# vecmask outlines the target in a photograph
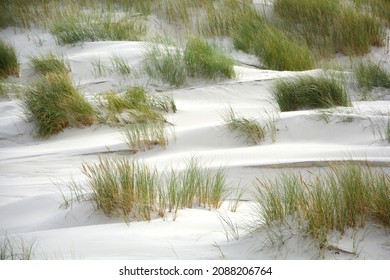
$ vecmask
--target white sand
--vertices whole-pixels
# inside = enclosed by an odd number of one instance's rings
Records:
[[[83,178],[80,168],[82,162],[97,162],[99,153],[110,151],[122,152],[128,148],[119,130],[105,126],[95,126],[82,129],[69,129],[46,140],[35,139],[33,125],[26,122],[19,100],[2,98],[0,102],[0,232],[28,241],[36,241],[35,258],[42,259],[218,259],[308,259],[320,257],[311,242],[297,234],[295,229],[286,229],[284,235],[285,247],[272,247],[269,239],[263,235],[245,237],[245,232],[240,232],[239,240],[227,236],[218,214],[227,215],[243,227],[253,220],[252,201],[242,202],[236,213],[228,212],[228,200],[219,211],[210,211],[203,209],[186,209],[180,211],[177,220],[156,218],[149,222],[132,222],[128,225],[121,220],[111,219],[93,210],[91,203],[74,204],[72,208],[59,208],[63,201],[58,190],[73,178]],[[227,167],[233,187],[249,187],[246,197],[251,198],[252,181],[257,177],[275,176],[279,170],[289,168],[304,173],[318,171],[324,162],[347,159],[366,160],[382,165],[390,163],[390,145],[373,132],[371,122],[381,124],[377,112],[388,113],[390,109],[389,92],[381,92],[382,100],[368,102],[354,101],[352,110],[333,109],[333,116],[339,116],[327,125],[314,111],[304,111],[281,113],[275,143],[268,138],[261,145],[248,145],[227,131],[222,122],[221,114],[230,106],[236,111],[246,116],[266,118],[266,113],[275,114],[269,87],[273,79],[293,76],[297,73],[260,70],[236,65],[237,80],[204,83],[193,81],[184,88],[171,90],[179,111],[168,116],[175,125],[176,141],[172,141],[165,149],[157,147],[150,151],[137,153],[135,157],[162,169],[170,167],[180,168],[189,158],[196,156],[207,164]],[[140,67],[146,43],[134,42],[94,42],[72,47],[59,47],[51,36],[37,30],[29,32],[15,32],[11,29],[1,30],[0,36],[14,43],[21,61],[22,77],[8,80],[25,83],[29,80],[28,60],[30,56],[52,52],[62,54],[69,59],[72,71],[71,78],[91,101],[95,94],[108,89],[118,90],[136,84],[154,87],[147,80]],[[326,251],[324,257],[332,259],[390,259],[389,233],[372,223],[365,228],[356,232],[350,231],[340,238],[335,233],[331,241],[340,248],[359,253],[355,255],[332,250]],[[122,55],[140,74],[136,79],[109,73],[102,77],[94,76],[92,62],[97,58],[107,62],[113,54]],[[380,59],[389,61],[389,53],[381,53]],[[350,122],[341,121],[346,114],[353,117]],[[318,70],[308,71],[314,75]]]

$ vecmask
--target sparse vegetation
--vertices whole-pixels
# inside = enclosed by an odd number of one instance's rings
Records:
[[[19,66],[17,57],[16,52],[14,46],[10,43],[5,42],[2,40],[0,40],[0,78],[5,78],[8,76],[12,75],[19,76]]]
[[[122,133],[124,137],[130,148],[137,150],[144,150],[151,149],[153,146],[158,145],[165,147],[168,145],[170,134],[167,130],[165,121],[147,121],[145,122],[141,122],[133,123],[128,125],[124,128]]]
[[[390,223],[390,202],[389,175],[380,169],[376,170],[366,165],[346,162],[333,165],[325,174],[320,174],[310,179],[304,179],[298,174],[281,174],[278,179],[267,181],[257,179],[257,202],[260,207],[259,222],[264,226],[269,228],[282,225],[295,220],[302,230],[302,234],[310,234],[319,244],[320,248],[326,247],[328,234],[335,229],[343,234],[348,227],[356,228],[363,227],[368,219],[374,219],[378,223],[388,227]]]
[[[81,15],[77,14],[63,18],[57,22],[55,22],[50,30],[53,35],[56,36],[58,43],[63,44],[75,44],[88,41],[107,40],[115,40],[120,41],[124,40],[139,41],[146,31],[145,27],[140,20],[129,18],[114,19],[109,16],[89,15]]]
[[[367,63],[361,61],[355,65],[354,70],[358,84],[359,88],[366,91],[371,91],[375,87],[379,87],[390,88],[390,72],[383,68],[380,64],[368,61]]]
[[[303,109],[324,108],[328,108],[334,106],[350,106],[351,104],[343,83],[334,77],[329,77],[324,75],[322,76],[300,76],[290,79],[277,80],[272,87],[272,93],[282,112],[283,111],[293,111]]]
[[[131,74],[131,67],[124,58],[118,55],[114,55],[111,57],[111,61],[112,69],[116,72],[123,76]]]
[[[2,235],[4,236],[0,236],[0,260],[31,260],[34,255],[34,251],[36,247],[36,241],[28,242],[20,238],[15,237],[11,237],[7,235]]]
[[[87,126],[93,124],[95,117],[95,112],[91,106],[80,93],[76,90],[68,76],[66,74],[50,73],[34,85],[28,88],[22,100],[23,107],[28,119],[34,122],[37,129],[38,136],[45,138],[60,132],[67,127],[74,127]]]
[[[253,118],[249,118],[238,116],[231,107],[223,117],[225,123],[229,131],[236,133],[238,138],[244,138],[248,143],[253,144],[258,144],[264,140],[266,135],[266,131],[257,120]]]

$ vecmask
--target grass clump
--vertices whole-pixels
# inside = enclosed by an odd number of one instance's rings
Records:
[[[285,26],[290,29],[293,33],[302,38],[321,55],[326,56],[340,51],[347,54],[354,55],[361,55],[367,53],[372,45],[381,45],[385,37],[382,26],[381,21],[370,12],[358,9],[354,6],[343,5],[340,0],[321,0],[317,1],[301,0],[278,0],[274,2],[274,9],[276,13],[284,22]]]
[[[169,140],[169,134],[166,130],[166,126],[165,122],[161,121],[147,121],[145,122],[137,123],[133,123],[126,126],[122,133],[126,140],[126,141],[130,148],[138,150],[142,150],[151,149],[153,146],[158,145],[165,147],[168,145]]]
[[[219,208],[222,202],[222,198],[226,190],[226,174],[224,169],[218,168],[215,172],[208,168],[202,167],[200,163],[196,158],[192,158],[187,164],[186,169],[179,174],[180,186],[179,188],[180,192],[180,207],[192,208],[195,203],[201,206],[212,208]]]
[[[237,116],[233,109],[230,107],[223,117],[225,123],[229,131],[236,133],[238,138],[243,138],[249,143],[254,144],[258,144],[264,140],[266,134],[265,127],[262,127],[258,121],[252,118],[248,118]]]
[[[234,65],[233,60],[228,57],[220,52],[215,48],[204,40],[197,38],[191,38],[188,42],[185,49],[184,55],[184,59],[188,75],[191,77],[204,77],[210,79],[216,79],[217,77],[226,78],[235,78]]]
[[[371,62],[364,63],[362,61],[357,64],[354,68],[355,75],[358,83],[359,88],[370,91],[375,87],[379,87],[390,88],[390,72],[383,68],[380,64]]]
[[[145,54],[144,64],[144,68],[149,77],[167,84],[172,85],[177,87],[183,85],[186,79],[186,69],[185,64],[183,60],[183,56],[182,52],[179,48],[175,47],[170,47],[163,45],[153,45]]]
[[[146,31],[144,25],[136,19],[128,18],[115,19],[109,16],[91,15],[77,15],[71,16],[64,17],[57,22],[54,23],[50,31],[56,37],[59,44],[75,44],[87,41],[109,40],[124,41],[122,40],[139,41]]]
[[[340,81],[333,77],[323,76],[300,76],[292,79],[282,80],[278,80],[273,84],[272,93],[279,106],[281,111],[294,111],[302,109],[327,108],[334,106],[350,106],[351,104],[344,86]]]
[[[144,64],[144,68],[149,77],[167,84],[177,87],[183,85],[186,81],[188,76],[190,77],[211,79],[224,78],[234,78],[235,76],[233,60],[228,57],[216,48],[200,38],[191,38],[187,43],[184,52],[177,47],[172,47],[165,45],[158,45],[154,44],[145,54]]]
[[[91,165],[85,164],[82,166],[83,172],[88,178],[88,188],[91,192],[91,200],[94,202],[97,209],[101,209],[106,215],[110,216],[116,214],[122,214],[127,215],[133,213],[137,219],[146,220],[151,220],[151,211],[154,203],[155,195],[154,189],[157,184],[157,170],[151,169],[144,165],[134,162],[129,162],[127,159],[112,161],[100,158],[99,163]]]
[[[58,74],[62,73],[66,74],[70,71],[70,67],[68,61],[67,63],[63,57],[61,57],[57,56],[51,53],[47,54],[49,55],[38,57],[32,57],[30,60],[32,68],[38,73],[44,76],[45,75],[51,73],[58,73]]]
[[[386,227],[390,226],[390,201],[389,176],[382,169],[374,170],[368,166],[351,163],[340,163],[332,166],[327,173],[304,180],[301,175],[284,174],[272,181],[265,182],[258,180],[257,185],[257,202],[261,210],[261,222],[269,228],[275,225],[282,225],[288,223],[291,219],[299,224],[304,234],[308,233],[318,242],[321,248],[327,247],[327,235],[336,230],[343,234],[347,228],[356,228],[363,227],[368,220],[373,219],[378,223]]]
[[[67,127],[79,127],[93,124],[95,117],[95,112],[91,106],[79,92],[75,88],[69,78],[66,74],[51,73],[46,75],[34,85],[27,89],[25,95],[22,99],[22,104],[29,120],[34,122],[37,129],[37,133],[39,137],[46,138],[62,131]]]
[[[154,121],[159,122],[165,122],[165,118],[163,112],[167,113],[171,110],[176,113],[176,105],[172,97],[168,95],[163,95],[159,96],[157,95],[153,96],[149,94],[141,87],[134,87],[129,89],[123,94],[119,94],[112,92],[107,92],[104,96],[106,102],[104,105],[108,112],[108,118],[117,121],[115,122],[132,123],[141,123]]]
[[[314,67],[314,60],[308,47],[303,43],[299,41],[293,36],[277,28],[260,17],[258,17],[248,21],[241,21],[238,26],[237,30],[233,34],[233,41],[236,48],[255,55],[261,60],[265,68],[276,70],[293,70],[295,71],[311,69]]]
[[[117,94],[113,92],[106,93],[105,97],[106,101],[105,105],[108,120],[121,124],[125,124],[122,133],[130,148],[137,150],[143,150],[150,149],[157,144],[163,147],[168,145],[168,140],[171,135],[171,131],[169,131],[167,125],[168,123],[165,118],[164,113],[172,112],[176,112],[176,105],[171,95],[150,95],[142,87],[135,87],[128,90],[123,94]]]
[[[8,76],[12,75],[19,76],[20,74],[19,66],[17,57],[16,52],[14,46],[10,43],[5,42],[2,40],[0,40],[0,77],[6,78]]]
[[[171,212],[175,219],[179,209],[187,207],[191,208],[196,205],[212,208],[219,208],[227,186],[225,171],[220,168],[215,171],[200,166],[199,162],[193,158],[188,164],[185,169],[179,172],[173,171],[160,175],[156,169],[136,161],[130,161],[126,159],[105,159],[101,158],[97,164],[83,164],[82,169],[87,178],[87,186],[79,186],[75,189],[82,189],[90,194],[82,197],[93,202],[96,208],[102,210],[106,215],[111,216],[123,215],[127,218],[131,216],[138,220],[151,220],[154,214],[165,218],[167,212]],[[74,192],[74,183],[71,188]]]

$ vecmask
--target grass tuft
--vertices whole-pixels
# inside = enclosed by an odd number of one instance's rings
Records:
[[[45,75],[51,73],[58,73],[58,74],[62,73],[66,74],[70,71],[70,67],[69,62],[65,61],[66,60],[62,57],[57,56],[51,53],[47,54],[49,55],[38,57],[31,57],[30,60],[32,68],[38,73],[44,76]]]
[[[257,203],[261,212],[259,216],[263,224],[269,228],[275,225],[282,225],[288,223],[291,219],[299,224],[304,234],[309,233],[319,244],[320,248],[327,246],[327,236],[331,231],[336,230],[343,234],[347,228],[356,228],[363,227],[367,220],[374,219],[378,223],[384,226],[390,226],[390,202],[389,175],[382,169],[375,170],[368,166],[345,162],[333,165],[325,174],[318,175],[308,179],[304,179],[298,174],[282,174],[277,179],[265,182],[257,180]]]
[[[191,38],[187,43],[184,52],[177,47],[153,44],[145,54],[144,63],[144,68],[146,72],[151,78],[164,83],[178,87],[185,83],[188,75],[190,77],[212,79],[223,78],[234,78],[235,76],[233,60],[222,53],[215,47],[200,38]]]
[[[361,61],[355,65],[354,70],[358,84],[359,88],[367,91],[371,91],[375,87],[379,87],[390,88],[390,72],[385,69],[379,64],[371,62],[365,63]]]
[[[173,98],[167,99],[169,97],[155,96],[148,94],[142,87],[134,87],[129,89],[123,94],[118,94],[110,91],[104,95],[105,102],[103,105],[107,111],[108,119],[113,120],[118,123],[132,123],[157,122],[165,122],[165,118],[163,112],[168,112],[169,110],[167,103],[171,104],[172,108],[176,110],[176,106]],[[166,105],[163,109],[161,104]]]
[[[294,111],[302,109],[327,108],[334,106],[350,106],[351,104],[343,83],[333,77],[323,76],[300,76],[292,79],[282,80],[278,80],[273,84],[272,91],[274,97],[279,106],[281,111]]]
[[[93,124],[95,117],[95,112],[91,106],[80,93],[76,90],[68,76],[64,74],[51,73],[46,75],[34,85],[28,88],[22,100],[22,105],[29,120],[34,122],[37,129],[37,133],[39,137],[46,138],[62,131],[67,127],[79,127]]]
[[[233,60],[228,57],[220,52],[214,47],[205,41],[199,38],[191,38],[188,42],[184,54],[184,59],[188,75],[191,77],[203,77],[208,79],[225,78],[235,78],[234,65]]]
[[[292,70],[296,71],[312,69],[314,65],[314,59],[308,47],[303,43],[299,41],[293,36],[267,22],[260,17],[257,17],[249,21],[241,21],[238,26],[237,30],[233,34],[233,41],[236,48],[255,55],[259,57],[265,68],[276,70]]]
[[[126,140],[130,148],[137,150],[143,150],[143,151],[151,149],[153,146],[158,145],[165,147],[168,145],[169,140],[169,134],[166,130],[166,126],[165,122],[161,121],[147,121],[145,122],[137,123],[133,123],[126,126],[122,133]]]
[[[184,64],[182,51],[179,48],[153,44],[147,51],[145,54],[144,63],[144,68],[149,77],[156,80],[167,84],[172,85],[177,87],[183,85],[186,79],[186,69]]]
[[[6,78],[7,76],[14,75],[18,77],[19,77],[20,73],[19,71],[20,71],[17,57],[16,52],[14,46],[10,43],[5,42],[2,40],[0,40],[0,77]]]
[[[223,118],[224,122],[229,130],[230,131],[236,133],[238,138],[244,138],[248,143],[253,144],[258,144],[263,141],[264,141],[266,133],[265,127],[262,127],[258,121],[254,119],[242,117],[237,115],[232,108],[228,108],[230,109],[224,114]]]
[[[195,158],[189,161],[185,169],[179,172],[173,170],[164,174],[160,175],[156,169],[136,161],[130,161],[126,159],[105,159],[101,158],[97,164],[83,164],[82,169],[87,178],[87,185],[78,185],[76,189],[73,181],[70,191],[77,192],[76,197],[92,201],[97,209],[102,210],[107,216],[132,216],[138,220],[151,220],[154,214],[164,218],[168,212],[172,214],[175,220],[178,210],[185,207],[191,208],[195,205],[211,208],[219,208],[227,187],[226,174],[223,168],[212,170],[201,166]],[[81,196],[79,190],[90,194]],[[66,206],[71,204],[66,197]]]
[[[289,29],[299,37],[304,39],[310,47],[313,47],[321,55],[325,56],[339,52],[352,55],[361,55],[367,53],[372,45],[382,45],[385,37],[381,21],[376,16],[369,12],[357,8],[352,5],[344,5],[340,0],[321,0],[317,1],[303,0],[278,0],[274,2],[274,9],[276,13],[284,22],[284,26]]]

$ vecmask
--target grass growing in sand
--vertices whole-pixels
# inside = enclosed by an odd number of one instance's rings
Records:
[[[6,78],[7,76],[14,75],[19,76],[19,66],[17,57],[16,52],[14,46],[10,43],[5,42],[2,40],[0,40],[0,78]]]
[[[70,15],[61,19],[53,24],[50,30],[51,33],[56,37],[59,44],[72,44],[72,45],[88,41],[111,40],[121,41],[125,40],[132,41],[139,41],[146,31],[144,24],[138,19],[124,17],[119,19],[109,16],[83,14],[79,15]]]
[[[104,94],[104,99],[101,103],[105,112],[106,122],[122,125],[122,134],[125,140],[131,149],[140,150],[150,149],[157,144],[164,147],[168,144],[169,140],[173,135],[173,131],[171,125],[166,120],[164,114],[171,112],[175,113],[177,109],[175,102],[172,96],[168,94],[158,94],[152,95],[148,93],[142,87],[135,87],[127,90],[125,93],[116,93],[111,91]]]
[[[317,1],[303,0],[278,0],[274,2],[274,9],[276,13],[284,22],[286,28],[290,28],[293,32],[302,38],[321,55],[325,55],[333,54],[340,51],[352,55],[361,55],[367,53],[372,45],[381,45],[385,37],[382,27],[381,21],[371,13],[357,8],[352,5],[345,5],[340,0],[321,0]]]
[[[292,79],[283,79],[275,81],[272,87],[272,93],[282,112],[283,111],[292,111],[304,109],[327,108],[334,106],[350,106],[351,104],[344,85],[342,82],[334,77],[322,76],[300,76]]]
[[[164,174],[159,174],[156,169],[136,161],[130,161],[126,159],[105,159],[101,158],[97,164],[83,164],[82,169],[87,178],[86,185],[78,185],[77,192],[81,189],[87,193],[83,198],[92,201],[97,209],[102,210],[107,216],[115,216],[122,215],[128,218],[134,218],[138,220],[151,220],[154,214],[165,218],[167,213],[172,213],[175,220],[178,210],[182,208],[191,208],[196,205],[210,208],[216,208],[220,207],[222,199],[227,187],[226,175],[223,169],[212,170],[201,165],[196,159],[192,159],[183,171],[171,171]],[[75,190],[75,185],[73,181],[71,191]]]
[[[44,78],[28,88],[22,99],[22,104],[27,117],[31,121],[33,121],[36,127],[38,136],[44,138],[51,136],[60,132],[67,127],[77,127],[91,125],[95,119],[95,112],[91,106],[73,85],[69,77],[65,74],[49,73]]]
[[[224,54],[215,47],[204,40],[196,37],[189,39],[183,52],[179,47],[175,47],[153,43],[145,54],[144,62],[144,68],[149,77],[158,81],[177,87],[184,84],[188,76],[194,78],[212,79],[223,78],[235,78],[234,61]]]
[[[118,55],[114,55],[109,59],[111,60],[111,64],[113,71],[123,76],[130,75],[132,71],[131,67],[124,57],[122,57]]]
[[[366,91],[371,91],[375,87],[379,87],[390,88],[390,72],[388,71],[382,66],[380,64],[369,61],[370,62],[363,62],[361,61],[355,65],[354,70],[358,84],[359,88],[360,88]]]
[[[12,237],[6,236],[8,235],[4,235],[0,237],[0,260],[31,260],[34,255],[34,251],[36,247],[36,241],[28,242],[20,238]]]
[[[277,70],[303,70],[312,69],[314,66],[314,59],[309,49],[305,43],[301,42],[293,36],[267,22],[260,17],[256,17],[248,21],[241,21],[238,26],[237,31],[233,33],[233,41],[235,47],[249,53],[255,54],[262,62],[265,68]]]
[[[390,191],[389,187],[390,177],[382,169],[375,170],[367,165],[346,162],[333,165],[325,174],[315,175],[309,179],[303,179],[301,175],[283,173],[276,180],[264,181],[257,178],[257,203],[259,207],[259,220],[265,228],[270,229],[275,226],[285,225],[292,221],[296,221],[304,235],[308,234],[318,241],[320,248],[326,248],[328,234],[335,230],[343,234],[347,228],[356,228],[363,227],[368,220],[374,219],[376,223],[388,227],[390,223]]]
[[[154,121],[159,122],[165,122],[164,112],[168,113],[171,110],[176,113],[176,105],[174,99],[169,95],[154,95],[148,94],[144,88],[140,87],[133,87],[122,93],[116,93],[111,91],[104,94],[104,102],[102,102],[103,106],[107,112],[107,119],[118,123],[141,123]]]
[[[168,145],[170,135],[173,134],[168,132],[165,121],[147,121],[145,122],[133,123],[129,124],[122,129],[122,134],[131,149],[140,150],[148,150],[152,148],[156,145],[164,147]]]
[[[248,143],[253,144],[258,144],[265,140],[266,132],[265,127],[262,127],[260,123],[256,119],[252,118],[248,118],[240,116],[237,116],[236,112],[230,107],[223,116],[224,122],[229,130],[230,131],[236,134],[237,138],[241,138],[245,139]]]
[[[69,62],[66,61],[65,58],[49,53],[49,54],[39,57],[31,57],[30,60],[31,66],[35,72],[36,72],[44,76],[45,75],[51,73],[56,73],[60,74],[62,73],[66,74],[70,71],[70,67]]]
[[[166,45],[153,44],[147,51],[143,62],[144,64],[144,69],[150,78],[151,78],[176,87],[180,86],[185,83],[186,77],[186,70],[182,52],[179,47],[170,47]]]
[[[191,38],[188,42],[185,49],[184,54],[184,59],[186,67],[187,72],[190,77],[201,77],[209,79],[224,78],[235,78],[234,64],[233,60],[228,57],[219,51],[213,46],[206,42],[206,41],[199,38]]]

